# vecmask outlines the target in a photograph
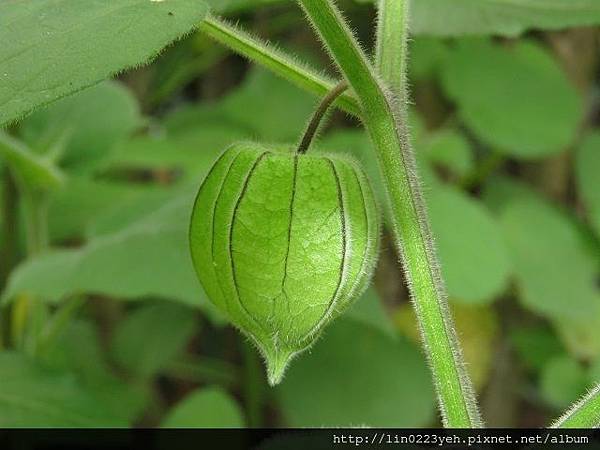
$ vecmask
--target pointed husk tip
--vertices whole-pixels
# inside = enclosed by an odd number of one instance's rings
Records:
[[[282,380],[286,370],[295,352],[287,350],[279,349],[274,351],[264,353],[268,381],[270,386],[274,387],[279,384]]]

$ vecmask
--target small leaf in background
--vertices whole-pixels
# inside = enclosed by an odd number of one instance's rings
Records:
[[[508,247],[520,293],[520,299],[526,307],[543,316],[561,321],[566,320],[583,323],[600,314],[600,290],[596,284],[598,273],[597,261],[589,250],[574,220],[539,197],[535,199],[535,193],[528,196],[515,198],[507,202],[500,214],[500,221]]]
[[[193,271],[189,251],[187,234],[193,194],[186,191],[170,202],[120,231],[91,240],[85,245],[76,249],[50,251],[26,262],[12,273],[2,298],[5,302],[21,292],[27,292],[49,301],[59,301],[66,296],[81,293],[94,293],[126,299],[139,299],[147,296],[174,300],[196,307],[209,306]]]
[[[50,106],[35,113],[23,121],[19,130],[26,142],[37,152],[52,152],[52,147],[58,145],[63,147],[57,150],[60,154],[48,156],[57,158],[61,166],[79,172],[95,168],[99,162],[108,157],[110,152],[115,144],[126,137],[143,124],[137,102],[129,90],[119,83],[111,81],[106,81],[55,103]]]
[[[128,384],[116,377],[107,363],[106,358],[99,339],[98,332],[92,322],[80,319],[74,319],[67,326],[57,337],[53,344],[43,355],[43,360],[45,364],[55,369],[76,374],[82,385],[91,391],[101,404],[112,412],[115,416],[131,424],[143,411],[149,400],[150,394],[149,390],[144,386]]]
[[[397,336],[393,321],[391,317],[385,309],[381,299],[374,287],[370,287],[354,304],[350,306],[344,314],[345,316],[363,324],[372,326],[383,332],[393,339]]]
[[[423,356],[417,347],[403,339],[392,340],[380,331],[347,318],[342,318],[333,324],[308,354],[303,355],[291,366],[277,391],[286,425],[297,427],[314,426],[342,426],[405,427],[426,426],[434,417],[433,389]]]
[[[473,150],[465,137],[459,132],[453,129],[443,129],[430,135],[422,145],[422,150],[429,161],[433,164],[441,167],[449,171],[456,176],[462,177],[472,170],[474,165],[474,159]]]
[[[449,187],[432,189],[426,196],[433,232],[436,239],[442,270],[450,296],[463,303],[476,304],[489,303],[506,287],[510,268],[506,246],[500,235],[501,232],[495,220],[481,203],[459,191]]]
[[[142,305],[127,316],[118,326],[113,337],[111,345],[111,352],[114,360],[124,369],[130,373],[143,378],[151,377],[166,366],[169,362],[181,352],[196,330],[198,324],[194,310],[175,304],[162,302],[146,305]]]
[[[483,389],[488,381],[494,360],[494,350],[499,330],[499,320],[493,309],[488,306],[468,306],[452,301],[451,308],[466,363],[467,369],[476,389],[479,391]],[[400,332],[417,344],[421,342],[415,313],[413,307],[409,304],[403,304],[395,313],[394,319]]]
[[[109,2],[98,0],[75,2],[67,0],[40,0],[33,3],[13,1],[0,3],[0,40],[3,44],[0,51],[0,126],[21,117],[36,108],[92,85],[125,69],[141,65],[153,57],[164,47],[196,27],[207,12],[207,5],[199,0],[171,0],[167,2],[154,2],[146,0],[116,0]]]
[[[437,78],[440,72],[444,60],[448,53],[448,46],[443,40],[424,37],[418,37],[410,41],[410,61],[408,69],[411,78],[415,80],[421,80]]]
[[[136,185],[97,180],[81,177],[72,177],[65,184],[63,189],[53,195],[49,203],[48,223],[50,239],[54,242],[70,238],[80,238],[85,236],[88,229],[96,220],[109,210],[129,199],[139,200],[146,190],[153,191],[152,189],[142,188]]]
[[[596,0],[521,0],[517,1],[495,0],[412,0],[411,5],[411,33],[444,36],[459,36],[469,34],[481,35],[488,34],[515,36],[531,29],[561,29],[570,27],[600,24],[600,6]]]
[[[572,355],[583,360],[591,360],[600,357],[600,314],[593,316],[589,316],[584,319],[571,319],[567,317],[560,317],[553,320],[554,324],[558,334],[565,346]]]
[[[590,381],[590,386],[593,385],[600,383],[600,359],[596,359],[591,365],[590,364],[588,377]]]
[[[555,357],[548,362],[541,373],[540,386],[543,398],[552,406],[559,410],[568,407],[585,393],[588,386],[588,378],[586,372],[580,363],[568,355],[562,355]]]
[[[236,402],[228,393],[217,387],[207,387],[193,391],[171,409],[162,424],[162,427],[173,428],[239,428],[244,426],[244,420],[241,409]]]
[[[510,331],[510,339],[520,361],[530,370],[538,372],[554,357],[564,352],[564,348],[556,334],[550,328],[540,325],[538,326],[530,326],[516,327]]]
[[[481,39],[464,39],[457,42],[450,52],[442,73],[443,86],[447,94],[457,105],[460,117],[471,130],[484,142],[497,151],[521,158],[538,158],[564,151],[574,139],[583,113],[582,101],[575,87],[571,85],[557,63],[548,52],[537,44],[528,41],[518,42],[509,47]]]
[[[245,79],[241,86],[213,104],[207,103],[186,107],[171,115],[166,122],[167,129],[172,133],[176,133],[182,130],[189,130],[198,124],[219,122],[234,129],[247,131],[247,139],[257,139],[274,142],[295,142],[299,140],[305,128],[307,119],[311,114],[316,105],[317,101],[311,96],[306,95],[303,91],[262,68],[254,68]],[[260,115],[249,111],[260,111]],[[284,107],[285,113],[281,114]]]
[[[586,137],[576,154],[576,160],[575,171],[578,190],[580,197],[585,204],[587,215],[592,225],[595,227],[597,235],[600,237],[600,131]]]
[[[40,367],[19,354],[7,352],[0,352],[0,406],[0,427],[124,427],[128,424],[99,403],[92,393],[78,384],[73,376]]]
[[[165,171],[172,174],[177,182],[194,182],[198,186],[210,168],[219,155],[234,142],[250,138],[250,134],[229,124],[203,123],[195,123],[187,130],[158,137],[150,136],[136,137],[121,143],[117,147],[106,170],[144,170]]]

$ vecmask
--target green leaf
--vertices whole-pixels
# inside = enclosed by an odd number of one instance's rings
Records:
[[[107,363],[103,349],[95,325],[90,321],[77,319],[70,321],[66,328],[59,334],[53,344],[43,354],[43,362],[54,369],[75,374],[82,385],[91,391],[101,404],[111,411],[114,415],[124,421],[131,423],[142,413],[149,400],[149,393],[145,386],[130,385],[116,377]]]
[[[540,383],[541,391],[544,398],[551,405],[557,409],[561,409],[565,408],[578,399],[581,395],[585,393],[588,382],[587,374],[581,364],[568,355],[562,355],[556,357],[549,361],[542,371]]]
[[[597,285],[598,269],[597,260],[589,249],[575,221],[564,213],[533,194],[508,200],[500,213],[500,221],[509,250],[520,294],[520,298],[524,305],[541,315],[561,321],[569,320],[581,324],[600,314],[600,290]]]
[[[163,427],[174,428],[240,428],[244,426],[244,419],[240,408],[234,399],[227,393],[221,389],[216,387],[208,387],[200,389],[194,391],[187,396],[170,411],[162,424]]]
[[[434,417],[433,389],[423,356],[415,346],[401,338],[393,340],[371,326],[366,326],[349,319],[342,319],[333,324],[309,354],[305,355],[292,365],[277,392],[287,425],[296,427],[315,426],[362,426],[385,427],[414,427],[427,425]]]
[[[435,38],[423,37],[417,37],[410,42],[410,62],[408,66],[410,77],[417,81],[437,78],[441,70],[444,61],[448,54],[448,46],[443,40]]]
[[[194,312],[187,308],[176,304],[162,303],[156,303],[142,306],[131,313],[119,324],[113,337],[111,345],[113,358],[119,365],[130,373],[142,378],[149,378],[165,367],[169,362],[181,352],[196,330],[197,322]]]
[[[183,129],[188,130],[203,122],[220,120],[230,124],[238,129],[245,130],[252,138],[266,141],[287,142],[297,142],[304,130],[307,118],[311,115],[316,103],[312,97],[306,95],[303,91],[286,81],[279,78],[262,68],[255,68],[250,73],[240,88],[234,91],[215,104],[205,104],[189,107],[171,116],[167,121],[167,127],[171,132]],[[260,114],[248,113],[249,109],[255,108],[260,110]]]
[[[202,290],[194,274],[189,253],[187,231],[194,195],[186,192],[167,204],[126,228],[118,232],[100,237],[77,249],[52,251],[28,261],[13,271],[3,297],[5,302],[19,293],[27,292],[49,301],[58,301],[67,296],[79,293],[96,293],[126,299],[139,299],[147,296],[176,300],[197,307],[205,304]]]
[[[466,175],[474,167],[474,159],[473,150],[465,137],[459,132],[453,129],[443,129],[428,136],[422,146],[422,150],[429,161],[433,164],[441,167],[451,172],[453,175],[461,177]]]
[[[73,177],[66,182],[64,188],[52,196],[49,204],[48,223],[51,240],[55,242],[65,239],[86,237],[88,231],[99,219],[119,205],[126,203],[141,202],[141,198],[145,198],[156,192],[160,188],[148,188],[129,184],[95,180],[83,177]]]
[[[376,291],[372,286],[351,306],[345,314],[345,316],[363,324],[372,326],[384,333],[392,339],[396,338],[397,334],[391,317],[385,309],[382,300]]]
[[[250,10],[283,2],[283,0],[206,0],[212,9],[221,13],[238,13]]]
[[[76,383],[75,379],[71,376],[42,368],[18,354],[1,351],[0,356],[0,410],[0,426],[5,427],[118,427],[127,426],[127,423],[118,418],[101,405],[93,395]]]
[[[24,143],[0,131],[0,156],[25,188],[36,190],[45,191],[59,187],[63,181],[63,177],[59,170],[48,161],[32,152]]]
[[[177,181],[200,183],[202,179],[218,156],[233,142],[247,139],[251,137],[251,133],[227,123],[214,123],[202,120],[189,125],[189,129],[185,128],[173,133],[168,133],[159,137],[151,136],[135,137],[118,145],[111,159],[108,169],[115,170],[155,170],[168,171],[173,174]]]
[[[574,140],[583,112],[582,102],[574,86],[569,83],[565,75],[549,53],[533,42],[523,41],[508,47],[487,40],[465,39],[456,43],[446,60],[442,74],[443,85],[448,95],[457,105],[460,117],[476,136],[495,150],[520,158],[537,158],[564,151]]]
[[[590,221],[595,228],[599,237],[600,235],[600,131],[595,133],[587,136],[577,152],[575,169],[577,185],[580,197],[584,201]]]
[[[143,124],[136,98],[121,83],[107,81],[57,102],[33,114],[23,121],[19,130],[25,141],[37,152],[59,153],[49,155],[64,167],[77,172],[94,168],[104,159],[108,157],[113,146]]]
[[[439,187],[428,192],[427,199],[431,222],[442,267],[442,272],[447,285],[449,295],[457,301],[467,303],[489,303],[506,287],[510,269],[508,254],[505,244],[501,237],[501,231],[495,220],[480,202],[450,187]]]
[[[510,340],[519,358],[529,370],[540,371],[554,357],[564,352],[564,348],[556,335],[550,328],[543,326],[529,326],[512,329],[510,333]]]
[[[0,125],[20,118],[34,109],[94,84],[119,72],[144,63],[156,55],[162,48],[193,29],[200,23],[207,11],[206,4],[199,0],[172,0],[166,1],[128,0],[75,2],[67,0],[40,0],[35,2],[5,1],[0,4],[0,42],[4,43],[0,51]]]
[[[413,0],[411,4],[412,16],[410,23],[412,32],[416,34],[425,34],[443,36],[458,36],[468,34],[493,34],[515,36],[531,29],[560,29],[579,26],[600,24],[600,4],[595,0],[521,0],[517,1],[503,0]]]

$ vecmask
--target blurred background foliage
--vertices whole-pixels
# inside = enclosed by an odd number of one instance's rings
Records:
[[[207,170],[222,150],[237,139],[296,142],[318,100],[194,32],[165,51],[153,63],[87,89],[31,115],[10,129],[12,137],[60,170],[47,173],[49,182],[59,178],[47,204],[49,250],[27,257],[26,229],[13,178],[2,164],[1,270],[2,302],[0,368],[0,426],[438,426],[433,390],[398,259],[386,229],[374,284],[347,314],[327,329],[312,350],[295,360],[280,387],[268,389],[257,352],[211,307],[194,275],[187,246],[187,229],[194,194]],[[551,2],[540,12],[533,1],[522,6],[455,0],[451,8],[426,0],[414,2],[414,37],[410,45],[411,127],[429,210],[458,331],[488,426],[543,426],[600,379],[600,30],[596,27],[600,14],[581,13],[590,2],[578,0],[567,14]],[[214,0],[214,8],[326,71],[334,71],[295,4],[285,1]],[[357,121],[337,111],[317,144],[323,151],[350,152],[365,165],[381,198],[382,190],[369,140]],[[366,49],[371,49],[375,12],[371,2],[341,1]]]

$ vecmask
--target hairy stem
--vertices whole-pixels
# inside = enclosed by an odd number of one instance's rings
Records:
[[[396,244],[401,254],[413,301],[416,311],[439,400],[443,422],[446,427],[478,427],[482,425],[470,380],[466,371],[447,303],[446,295],[416,172],[416,167],[405,123],[401,119],[406,114],[395,114],[395,107],[373,72],[367,59],[338,10],[329,0],[298,0],[355,92],[362,108],[364,121],[375,147],[380,170],[386,188]]]
[[[596,428],[600,427],[600,384],[598,384],[586,395],[579,401],[572,406],[565,414],[552,424],[551,428]]]
[[[223,20],[208,15],[200,26],[200,30],[216,41],[243,56],[265,67],[281,77],[290,81],[299,87],[320,97],[324,96],[335,87],[336,82],[328,77],[322,75],[276,48],[247,33]],[[355,116],[360,116],[360,109],[356,100],[350,94],[346,93],[337,99],[336,105],[345,111]]]
[[[406,93],[406,86],[408,51],[408,40],[409,30],[408,26],[409,6],[409,0],[379,0],[378,9],[378,20],[375,61],[377,69],[382,78],[397,95],[402,95]]]
[[[322,120],[335,100],[348,89],[347,81],[342,81],[331,90],[322,100],[310,121],[297,150],[297,153],[302,154],[308,151],[313,140],[320,127]]]

